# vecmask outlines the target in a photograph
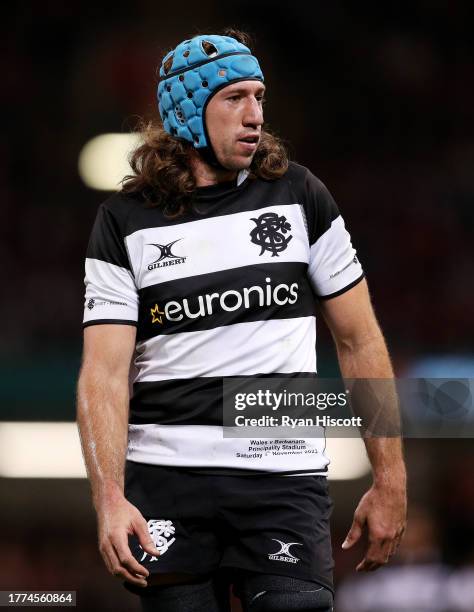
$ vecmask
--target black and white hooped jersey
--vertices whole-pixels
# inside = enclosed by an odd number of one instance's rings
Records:
[[[332,298],[352,288],[364,275],[339,210],[324,184],[307,169],[292,162],[283,178],[273,181],[249,178],[246,171],[240,172],[237,180],[196,189],[195,209],[176,219],[165,218],[160,208],[148,206],[139,194],[116,193],[100,206],[89,243],[86,261],[84,326],[107,323],[135,325],[137,329],[133,391],[130,403],[128,459],[143,463],[229,473],[262,471],[283,474],[326,473],[329,460],[324,454],[325,436],[302,440],[279,440],[279,452],[263,452],[276,441],[224,437],[222,426],[222,386],[224,377],[277,375],[294,376],[316,375],[316,349],[315,300]]]

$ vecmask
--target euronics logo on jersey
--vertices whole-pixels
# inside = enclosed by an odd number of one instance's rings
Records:
[[[186,256],[175,255],[172,251],[172,248],[175,243],[180,241],[182,239],[177,239],[168,244],[164,245],[153,243],[147,246],[153,246],[159,249],[159,257],[148,265],[147,268],[150,271],[154,269],[159,268],[185,263],[186,259]]]
[[[285,543],[283,541],[273,538],[271,539],[279,544],[280,548],[277,552],[269,554],[268,555],[269,560],[287,562],[296,564],[300,559],[290,552],[290,547],[295,546],[302,546],[303,544],[295,542]]]
[[[184,318],[195,319],[213,314],[217,304],[224,312],[233,312],[242,308],[249,309],[255,306],[255,298],[259,307],[269,306],[273,304],[280,306],[288,304],[295,304],[298,298],[298,283],[294,282],[290,285],[281,283],[272,288],[271,279],[267,276],[265,288],[259,285],[244,288],[240,291],[234,290],[228,290],[221,293],[214,293],[197,296],[198,307],[191,308],[187,297],[180,301],[172,300],[166,302],[161,310],[157,303],[151,309],[152,323],[163,324],[163,316],[167,321],[174,322],[182,321]]]

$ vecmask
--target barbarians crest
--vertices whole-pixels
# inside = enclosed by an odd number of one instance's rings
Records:
[[[250,233],[251,242],[261,247],[260,255],[267,251],[272,252],[272,257],[276,256],[287,248],[288,244],[292,238],[292,235],[285,236],[291,229],[291,225],[287,220],[285,216],[280,216],[276,213],[267,212],[256,218],[250,219],[255,222],[256,226]]]
[[[165,553],[174,542],[175,542],[176,538],[172,537],[175,533],[175,527],[171,520],[153,519],[148,521],[148,530],[156,547],[161,555]],[[156,561],[159,559],[144,551],[140,563],[148,556],[150,557],[149,561]]]

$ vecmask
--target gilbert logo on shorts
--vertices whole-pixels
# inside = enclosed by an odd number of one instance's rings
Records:
[[[290,551],[290,547],[297,545],[301,546],[304,544],[293,542],[285,543],[280,540],[272,538],[272,540],[278,543],[280,548],[277,552],[269,554],[268,555],[269,560],[287,562],[296,564],[300,559],[293,555]]]
[[[175,532],[175,528],[171,520],[158,519],[159,520],[153,519],[148,521],[148,530],[156,547],[162,555],[167,552],[170,546],[175,542],[176,538],[172,537]],[[150,562],[158,560],[158,557],[150,555],[150,554],[144,551],[140,562],[144,560],[148,557]],[[141,546],[139,547],[143,550]]]

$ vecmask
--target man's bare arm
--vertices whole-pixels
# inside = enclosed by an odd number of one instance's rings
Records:
[[[136,327],[121,325],[97,325],[85,327],[83,359],[77,388],[77,418],[86,465],[91,486],[94,504],[107,491],[124,492],[124,470],[127,441],[129,401],[128,376],[136,332]]]
[[[364,525],[368,527],[369,546],[364,559],[357,566],[357,570],[374,570],[387,561],[395,551],[405,528],[406,518],[406,475],[400,436],[376,437],[363,436],[373,473],[373,486],[362,498],[354,514],[354,520],[342,548],[350,548],[361,536]],[[335,341],[342,376],[346,379],[393,379],[393,370],[383,336],[372,309],[366,281],[364,279],[353,288],[340,296],[321,302],[321,310]],[[391,419],[398,410],[395,390],[391,401],[385,408],[392,413],[387,419]]]
[[[136,533],[142,546],[148,553],[158,555],[147,529],[146,521],[136,507],[129,503],[124,496],[124,473],[127,444],[129,404],[129,370],[135,344],[136,330],[135,326],[104,324],[86,327],[84,331],[84,344],[83,359],[77,389],[77,420],[85,462],[91,486],[93,503],[97,513],[98,525],[99,549],[110,572],[119,577],[145,587],[148,571],[133,558],[128,545],[128,534]]]

